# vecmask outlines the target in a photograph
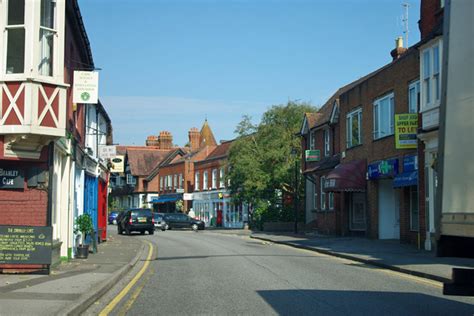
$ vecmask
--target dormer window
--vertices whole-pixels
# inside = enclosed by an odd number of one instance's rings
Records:
[[[7,24],[5,28],[7,40],[6,39],[7,47],[6,52],[7,56],[6,61],[6,74],[18,74],[24,72],[25,50],[25,0],[9,0],[7,3]]]

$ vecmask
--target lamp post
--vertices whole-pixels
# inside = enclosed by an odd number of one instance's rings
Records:
[[[297,156],[297,152],[296,148],[291,149],[291,154],[295,161],[294,170],[295,174],[294,175],[294,199],[293,197],[294,203],[294,231],[296,235],[298,232],[298,226],[297,228],[298,222],[298,166],[297,161],[298,163]]]

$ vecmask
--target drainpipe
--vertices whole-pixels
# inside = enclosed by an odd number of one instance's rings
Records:
[[[46,226],[52,226],[52,207],[53,191],[53,187],[54,165],[54,143],[55,142],[51,141],[48,146],[48,170],[49,174],[48,181],[48,196],[47,209],[46,222]]]

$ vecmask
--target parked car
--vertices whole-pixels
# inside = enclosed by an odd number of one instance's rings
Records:
[[[163,232],[165,229],[164,214],[162,213],[154,213],[153,215],[154,219],[154,223],[155,229],[161,229]]]
[[[155,230],[154,223],[153,214],[151,209],[129,209],[131,210],[124,211],[117,223],[118,234],[122,234],[125,232],[128,236],[132,231],[137,231],[143,234],[147,231],[151,235],[153,235]]]
[[[115,224],[113,225],[117,224],[117,216],[118,216],[120,212],[116,211],[113,211],[109,213],[108,219],[108,223],[111,224]]]
[[[195,231],[204,229],[205,225],[203,221],[197,220],[185,214],[181,213],[164,213],[164,229],[161,230],[165,230],[177,228],[190,228]]]

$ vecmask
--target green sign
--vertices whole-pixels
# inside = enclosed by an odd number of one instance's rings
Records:
[[[306,150],[305,153],[305,160],[308,161],[320,161],[320,150]]]

